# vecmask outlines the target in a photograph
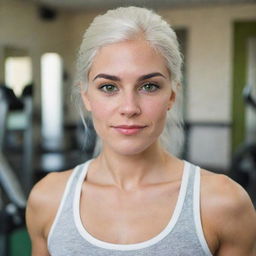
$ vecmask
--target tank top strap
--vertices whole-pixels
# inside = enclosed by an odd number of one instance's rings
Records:
[[[194,229],[194,231],[199,240],[200,243],[206,255],[212,255],[210,251],[206,240],[204,234],[202,226],[201,217],[200,202],[201,172],[201,168],[193,164],[187,162],[189,165],[188,183],[184,202],[182,212],[179,220],[179,224],[182,225],[186,225],[190,226],[190,228]]]
[[[186,194],[185,199],[185,203],[191,202],[192,203],[193,203],[193,199],[192,199],[194,195],[195,178],[198,167],[190,163],[188,163],[189,167],[188,168],[188,181]],[[191,210],[193,206],[191,203],[190,206],[189,204]]]
[[[83,174],[83,172],[88,168],[85,168],[89,161],[88,161],[84,163],[76,166],[73,170],[68,180],[63,194],[55,217],[47,238],[47,241],[48,247],[50,242],[52,234],[60,218],[62,213],[73,207],[72,202],[75,195],[75,192],[79,179]]]
[[[193,192],[193,213],[196,231],[198,238],[207,256],[208,255],[212,255],[212,254],[207,243],[204,233],[201,220],[201,202],[200,198],[201,190],[201,168],[197,166],[195,166],[195,170]]]

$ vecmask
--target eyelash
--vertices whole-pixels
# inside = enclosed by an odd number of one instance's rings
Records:
[[[118,90],[117,86],[110,83],[109,84],[107,83],[108,84],[104,84],[99,87],[99,91],[100,90],[107,94],[115,94],[116,90],[117,92]],[[160,88],[160,86],[158,84],[150,82],[147,82],[143,84],[139,87],[139,91],[141,91],[144,89],[142,88],[148,85],[153,86],[154,86],[154,90],[152,91],[150,91],[144,90],[145,93],[153,93],[159,90]],[[110,91],[104,90],[108,87],[106,86],[112,86],[113,89],[115,86],[115,90],[114,91]]]
[[[114,86],[116,90],[117,88],[118,87],[112,84],[104,84],[100,86],[99,89],[100,90],[104,92],[105,93],[109,94],[113,94],[115,92],[111,92],[104,89],[107,88],[107,86],[112,86],[112,89]]]
[[[141,86],[140,85],[140,90],[142,90],[142,88],[148,85],[153,86],[154,86],[154,90],[152,91],[145,91],[151,93],[152,93],[160,89],[160,86],[158,84],[150,82],[148,82],[146,83]]]

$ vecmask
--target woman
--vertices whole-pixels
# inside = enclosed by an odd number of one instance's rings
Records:
[[[95,129],[102,142],[101,151],[97,157],[69,171],[49,174],[34,187],[29,198],[26,217],[29,232],[32,240],[33,256],[102,255],[174,255],[230,255],[234,256],[255,255],[254,246],[256,234],[254,209],[248,196],[242,188],[225,176],[212,173],[181,160],[169,152],[168,144],[172,145],[171,152],[177,151],[179,134],[180,119],[178,113],[181,94],[181,58],[175,33],[160,16],[144,8],[128,7],[109,11],[104,15],[96,17],[84,35],[78,59],[76,88],[87,112],[92,118]],[[165,135],[171,131],[169,140]]]

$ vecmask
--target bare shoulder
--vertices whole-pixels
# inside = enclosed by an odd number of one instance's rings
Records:
[[[232,211],[234,214],[234,210],[238,211],[246,207],[250,209],[254,209],[251,201],[246,191],[237,183],[226,175],[222,174],[217,174],[206,170],[202,170],[201,175],[201,180],[202,198],[207,197],[211,204],[214,199],[214,205],[213,203],[214,208],[218,211]]]
[[[214,234],[219,244],[219,253],[216,255],[254,255],[253,249],[255,245],[256,237],[256,216],[254,207],[246,191],[237,183],[227,176],[222,174],[216,174],[202,169],[201,176],[201,207],[204,226],[211,230],[211,235]]]
[[[27,205],[26,214],[26,221],[29,230],[30,228],[30,223],[32,223],[33,228],[37,228],[44,232],[50,224],[51,221],[54,217],[56,213],[58,208],[66,186],[68,180],[73,170],[69,170],[67,171],[50,173],[34,185],[34,186],[30,193]]]
[[[53,172],[48,174],[34,185],[33,189],[31,191],[29,198],[29,202],[36,203],[36,204],[40,203],[49,202],[48,200],[50,200],[56,196],[62,193],[70,176],[72,172],[72,170],[67,170],[69,171],[57,172]]]

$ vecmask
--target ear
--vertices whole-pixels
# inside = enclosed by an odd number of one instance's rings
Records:
[[[168,110],[170,110],[175,102],[176,98],[176,92],[173,90],[172,89],[169,99],[168,106]]]
[[[81,91],[81,96],[86,109],[89,111],[91,111],[91,106],[89,97],[88,92],[89,91]]]

